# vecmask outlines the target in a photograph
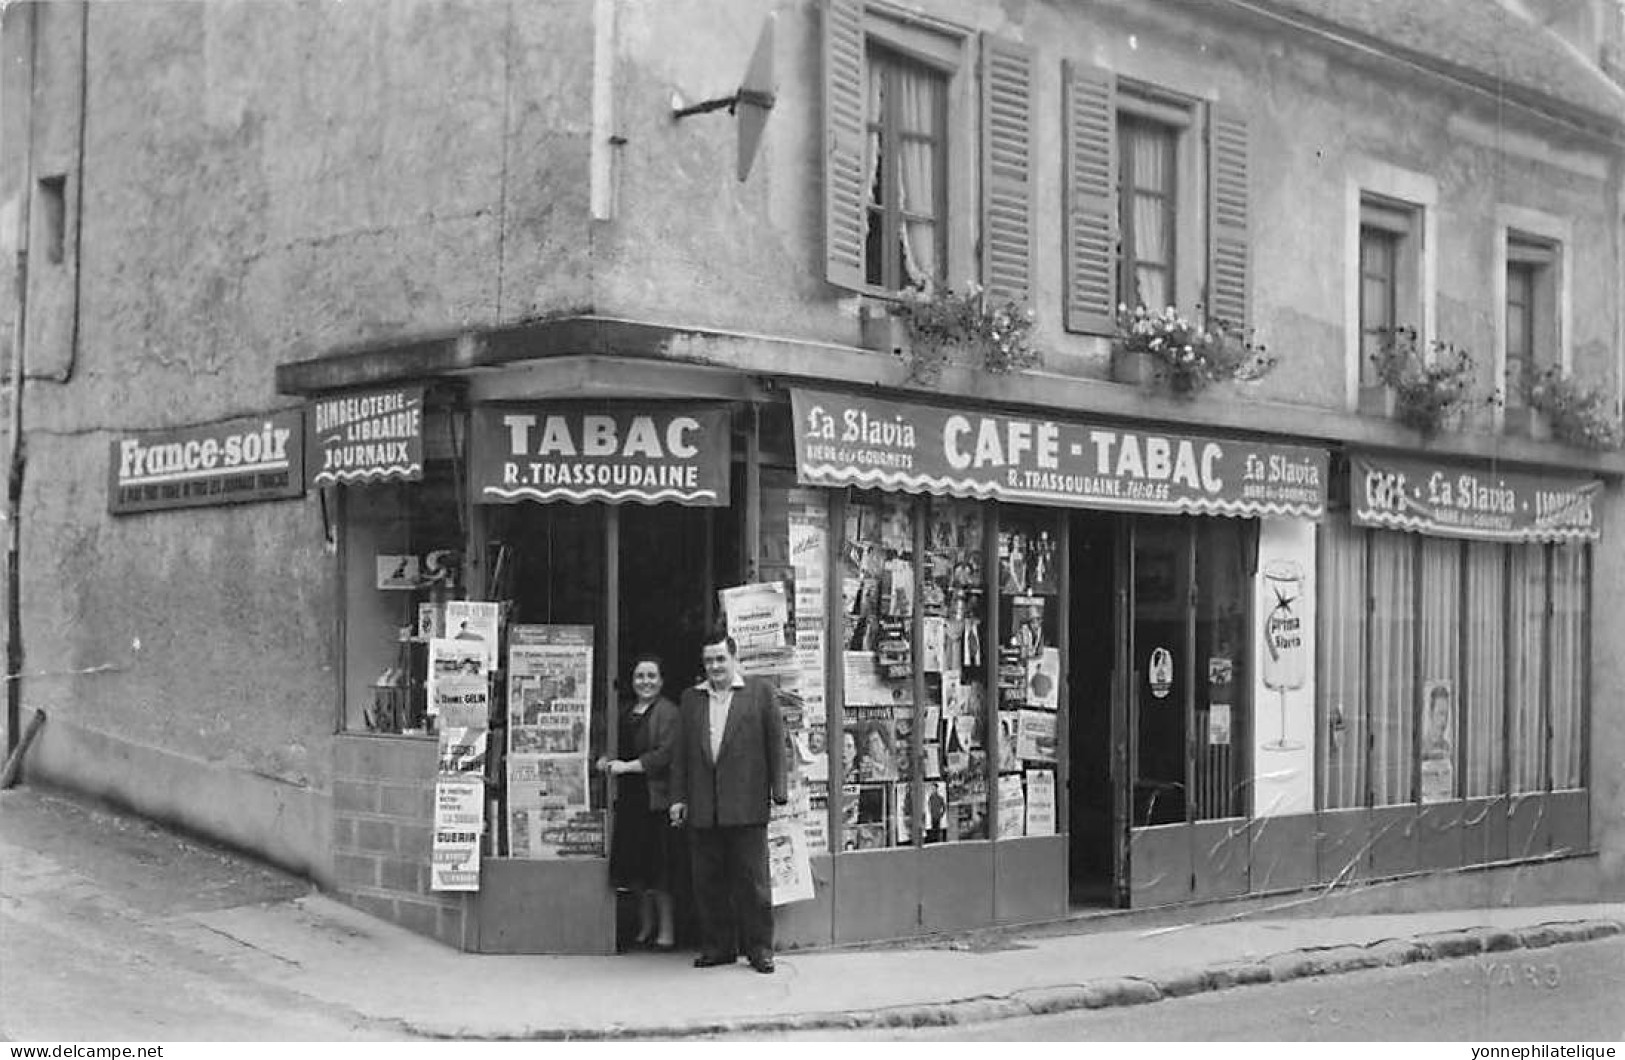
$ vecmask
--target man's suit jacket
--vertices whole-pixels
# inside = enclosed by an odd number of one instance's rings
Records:
[[[686,803],[688,825],[701,828],[767,824],[772,801],[783,802],[787,796],[781,716],[771,687],[758,679],[746,678],[743,687],[735,687],[719,753],[713,761],[711,746],[709,692],[704,686],[684,690],[679,707],[680,733],[672,765],[672,801]]]

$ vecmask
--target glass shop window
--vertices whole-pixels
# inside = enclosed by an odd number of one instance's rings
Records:
[[[445,601],[463,598],[464,509],[461,486],[466,423],[461,413],[430,408],[424,416],[425,458],[422,480],[342,487],[340,493],[345,614],[345,690],[342,728],[347,731],[418,734],[430,731],[426,687],[428,639],[435,634],[434,616]]]
[[[889,494],[852,493],[845,506],[839,569],[842,594],[843,704],[838,752],[831,766],[840,777],[840,842],[843,850],[877,849],[913,843],[912,768],[917,703],[915,693],[913,627],[917,601],[915,564],[917,505],[913,497]]]
[[[994,814],[998,839],[1055,834],[1057,750],[1061,677],[1060,624],[1060,520],[1056,514],[1018,509],[1001,509],[997,544],[1000,642],[997,653],[997,733],[991,749],[995,759],[997,792]]]

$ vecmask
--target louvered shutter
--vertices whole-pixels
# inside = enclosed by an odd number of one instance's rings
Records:
[[[982,207],[982,283],[992,297],[1030,300],[1033,267],[1032,120],[1031,106],[1033,67],[1030,47],[984,34],[981,53]]]
[[[1216,104],[1211,109],[1209,126],[1208,279],[1208,317],[1220,318],[1246,328],[1250,298],[1249,181],[1249,131],[1246,115],[1235,108]]]
[[[1065,328],[1073,332],[1104,334],[1112,332],[1116,297],[1115,284],[1117,244],[1115,189],[1117,177],[1115,121],[1115,81],[1111,72],[1068,62],[1065,66],[1064,124],[1066,145]]]
[[[860,290],[865,284],[864,148],[865,136],[863,0],[826,0],[823,12],[823,90],[825,147],[824,182],[826,233],[826,276],[830,283]]]

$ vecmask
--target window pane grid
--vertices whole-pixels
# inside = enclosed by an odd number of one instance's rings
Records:
[[[1174,234],[1177,215],[1176,165],[1178,129],[1161,123],[1125,116],[1119,126],[1119,178],[1120,276],[1126,302],[1156,308],[1171,304],[1176,296],[1172,281],[1176,271]]]

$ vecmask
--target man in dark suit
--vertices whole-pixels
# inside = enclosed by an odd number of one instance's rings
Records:
[[[733,964],[742,948],[753,969],[767,975],[774,971],[772,914],[766,836],[771,805],[787,802],[781,718],[771,687],[758,679],[746,679],[738,671],[733,638],[720,634],[705,644],[701,653],[707,681],[684,692],[679,706],[680,732],[671,770],[671,823],[689,827],[694,895],[701,920],[702,950],[693,963],[699,968]]]

